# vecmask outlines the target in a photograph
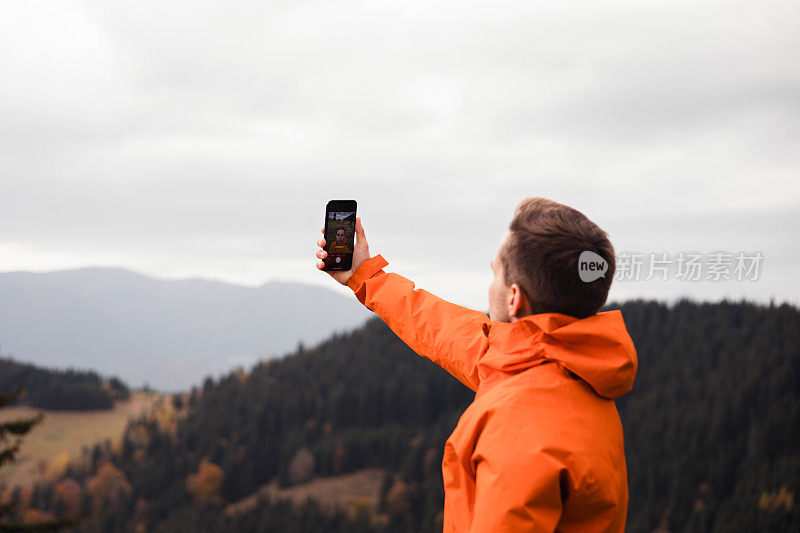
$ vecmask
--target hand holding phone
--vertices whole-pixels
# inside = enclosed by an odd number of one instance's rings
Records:
[[[317,261],[317,268],[326,271],[337,281],[344,285],[363,262],[370,257],[369,249],[360,217],[356,217],[355,201],[331,201],[326,208],[325,225],[321,230],[323,237],[316,242],[321,249],[316,252],[316,257],[322,261]]]

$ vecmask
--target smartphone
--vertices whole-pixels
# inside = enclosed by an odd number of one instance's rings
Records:
[[[324,249],[329,253],[324,260],[324,266],[322,270],[329,271],[346,271],[351,270],[354,246],[357,202],[353,200],[332,200],[327,203],[325,213],[324,237],[326,242]]]

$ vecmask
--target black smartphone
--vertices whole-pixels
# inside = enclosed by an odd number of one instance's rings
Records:
[[[324,266],[322,270],[329,271],[347,271],[351,269],[354,246],[357,202],[353,200],[330,200],[326,206],[324,236],[326,243],[324,249],[329,253],[324,260]]]

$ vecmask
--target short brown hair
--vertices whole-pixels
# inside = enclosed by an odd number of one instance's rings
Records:
[[[523,200],[517,207],[509,228],[510,235],[499,255],[504,271],[506,285],[518,284],[528,299],[532,313],[556,312],[582,318],[595,314],[606,302],[615,270],[614,249],[606,233],[582,213],[572,208],[545,198],[536,197]],[[581,253],[588,250],[596,253],[608,262],[608,269],[605,276],[590,282],[582,281],[579,276],[578,260]]]

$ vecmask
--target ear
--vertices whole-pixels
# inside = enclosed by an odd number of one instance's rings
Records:
[[[510,317],[520,317],[528,314],[528,300],[524,293],[517,283],[513,283],[510,288],[508,300],[508,313]]]

